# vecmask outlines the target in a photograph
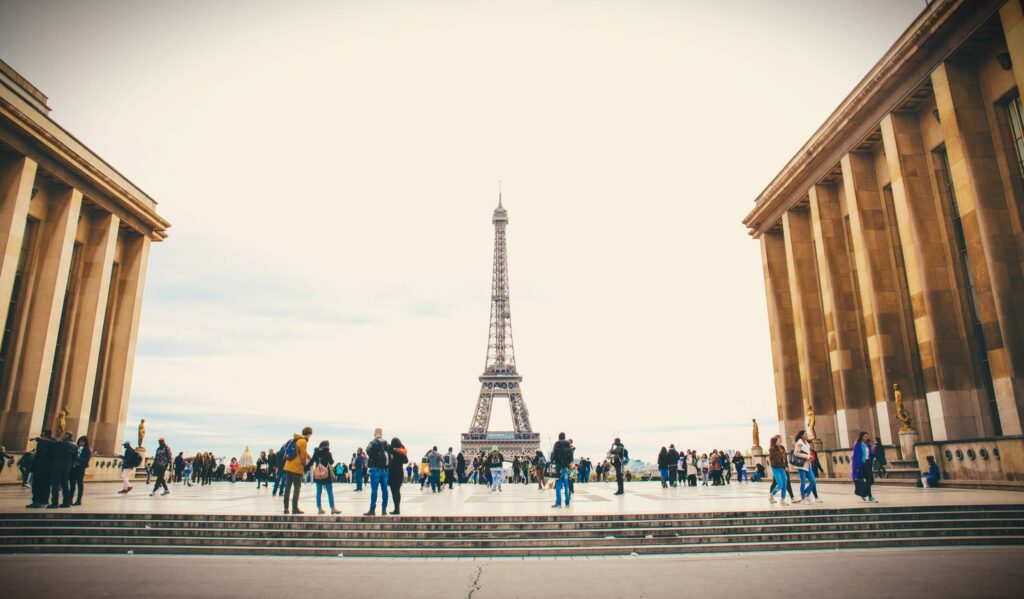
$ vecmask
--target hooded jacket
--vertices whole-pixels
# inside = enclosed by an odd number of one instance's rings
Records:
[[[305,472],[305,465],[309,462],[310,458],[307,449],[307,439],[302,435],[294,433],[293,437],[296,449],[295,456],[291,459],[286,459],[284,465],[284,471],[302,476]]]

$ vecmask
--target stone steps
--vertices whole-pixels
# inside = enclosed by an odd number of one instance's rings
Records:
[[[49,513],[0,514],[0,553],[118,553],[377,557],[502,557],[687,553],[880,547],[1024,544],[1024,506],[942,506],[922,508],[790,509],[708,514],[573,515],[522,517],[401,517],[397,518],[249,516]]]

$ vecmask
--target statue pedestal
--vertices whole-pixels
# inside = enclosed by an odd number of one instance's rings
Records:
[[[812,447],[815,452],[820,454],[823,450],[823,443],[820,439],[814,438],[816,439],[811,439],[811,443]]]
[[[753,446],[751,449],[751,462],[748,472],[753,472],[757,464],[759,463],[767,469],[766,455],[763,449],[759,446]]]
[[[898,433],[902,460],[907,461],[912,461],[916,460],[915,447],[919,437],[918,433],[913,430],[908,431],[902,431]]]

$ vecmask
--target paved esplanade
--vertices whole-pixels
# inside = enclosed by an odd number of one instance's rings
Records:
[[[506,484],[502,492],[490,493],[488,487],[468,484],[435,495],[427,488],[421,491],[418,484],[403,484],[401,509],[403,516],[524,515],[636,513],[743,511],[768,509],[768,483],[738,484],[715,487],[662,489],[659,482],[627,483],[625,496],[615,497],[615,483],[577,484],[570,509],[550,507],[554,500],[554,490],[539,491],[535,485]],[[271,496],[269,488],[257,489],[254,483],[216,483],[204,487],[171,485],[171,495],[151,497],[144,481],[138,481],[128,496],[117,495],[120,483],[87,483],[83,507],[57,510],[61,512],[155,513],[250,514],[279,514],[282,510],[282,498]],[[925,489],[879,485],[874,488],[879,507],[975,504],[1024,504],[1024,492],[953,489]],[[345,516],[361,515],[369,505],[369,486],[356,493],[352,484],[334,484],[335,503]],[[842,484],[819,484],[819,492],[825,503],[812,506],[832,508],[867,506],[853,494],[853,486]],[[29,499],[28,490],[15,486],[0,487],[0,512],[31,511],[24,508]],[[300,508],[308,515],[316,515],[314,484],[303,484]],[[798,505],[775,510],[801,510],[804,506]],[[322,504],[328,508],[325,493]]]

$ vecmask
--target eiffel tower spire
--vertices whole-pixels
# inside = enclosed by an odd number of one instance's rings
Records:
[[[512,335],[510,305],[506,231],[509,221],[507,210],[502,205],[501,190],[499,186],[499,202],[491,217],[495,232],[488,343],[484,371],[480,377],[481,387],[469,432],[462,435],[462,450],[471,457],[496,445],[505,456],[532,457],[539,446],[539,434],[533,432],[529,420],[529,414],[522,396],[520,385],[522,378],[517,372]],[[507,399],[515,431],[489,431],[493,401],[497,399]]]

